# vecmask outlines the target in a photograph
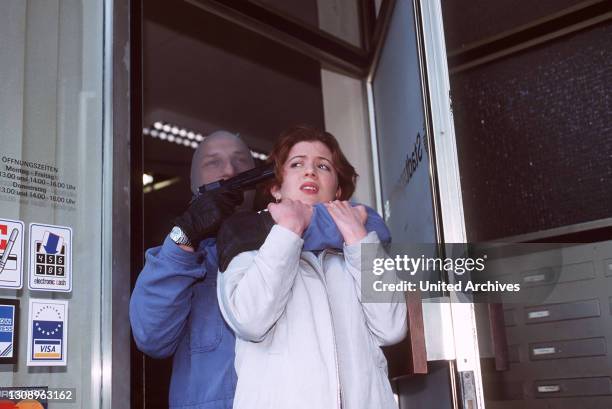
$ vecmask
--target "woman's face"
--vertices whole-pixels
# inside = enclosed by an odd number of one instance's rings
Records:
[[[273,187],[271,191],[273,195],[294,200],[299,200],[305,203],[313,205],[317,203],[330,201],[339,197],[338,177],[332,161],[332,154],[329,148],[323,143],[319,141],[303,141],[294,145],[288,154],[288,158],[282,167],[283,175],[283,184],[279,187]]]

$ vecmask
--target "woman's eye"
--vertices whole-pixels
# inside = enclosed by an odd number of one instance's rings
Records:
[[[318,167],[321,169],[329,171],[331,169],[329,165],[322,163],[321,165],[320,163]]]
[[[290,164],[290,167],[293,168],[301,167],[302,165],[302,163],[300,162],[294,162]]]

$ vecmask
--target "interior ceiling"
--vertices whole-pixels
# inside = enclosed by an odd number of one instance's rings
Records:
[[[251,148],[264,152],[270,149],[274,140],[283,129],[299,122],[324,127],[319,63],[258,35],[202,10],[181,0],[144,2],[143,47],[143,126],[150,126],[155,120],[168,122],[205,134],[220,129],[238,132]],[[155,171],[176,175],[175,164],[186,168],[194,149],[162,141],[145,136],[145,168],[156,167]]]

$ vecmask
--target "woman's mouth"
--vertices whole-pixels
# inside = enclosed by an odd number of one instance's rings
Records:
[[[306,182],[300,186],[300,190],[305,193],[308,194],[317,194],[319,189],[318,185],[316,183],[310,182]]]

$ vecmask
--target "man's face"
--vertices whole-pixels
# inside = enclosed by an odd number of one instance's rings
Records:
[[[254,167],[254,161],[247,147],[236,137],[228,137],[226,138],[215,138],[211,140],[206,140],[198,166],[196,170],[197,174],[198,186],[214,182],[223,179],[228,179],[237,174],[250,169]]]

